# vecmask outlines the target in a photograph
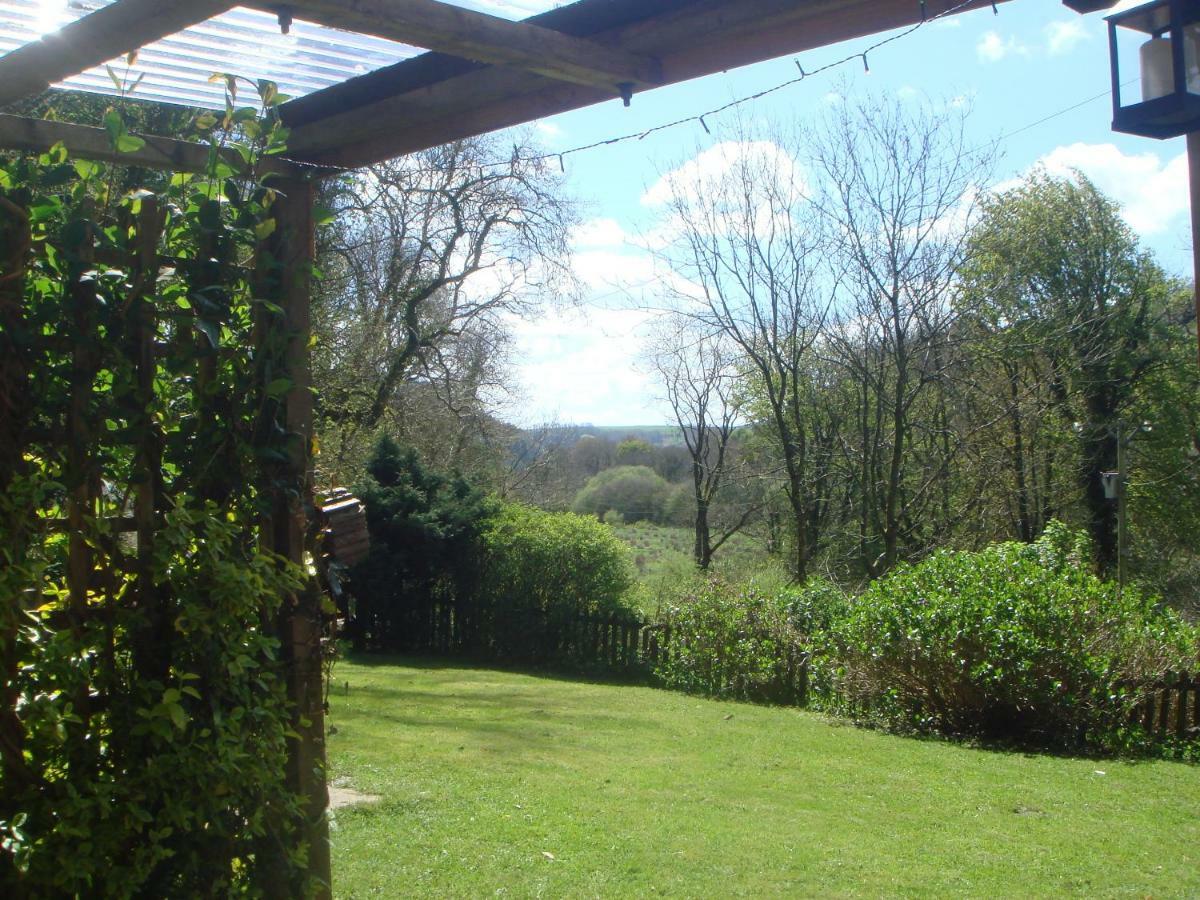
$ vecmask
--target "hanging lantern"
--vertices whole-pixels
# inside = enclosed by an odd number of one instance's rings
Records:
[[[1115,500],[1119,499],[1120,493],[1120,473],[1116,471],[1100,472],[1100,477],[1105,499],[1110,500]]]
[[[1064,0],[1064,5],[1073,10],[1080,13],[1088,13],[1110,8],[1116,4],[1117,0]]]
[[[1200,0],[1157,0],[1107,17],[1110,44],[1114,131],[1163,139],[1200,130]],[[1140,101],[1124,103],[1121,94],[1122,75],[1118,47],[1118,28],[1130,29],[1149,36],[1139,49]]]

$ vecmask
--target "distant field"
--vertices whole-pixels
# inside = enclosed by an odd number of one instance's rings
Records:
[[[690,577],[695,573],[693,558],[694,532],[686,528],[663,526],[641,522],[633,524],[614,526],[614,531],[631,549],[631,553],[639,578],[650,587],[654,588]],[[769,565],[769,560],[760,543],[747,536],[739,534],[732,537],[718,552],[713,562],[714,572],[730,575],[748,575]]]
[[[332,832],[336,897],[1088,897],[1200,897],[1200,774],[1193,765],[1153,761],[1126,762],[987,751],[860,730],[792,709],[710,701],[668,691],[458,667],[443,661],[404,659],[338,663],[328,748],[333,783],[378,796],[378,803],[336,810]]]
[[[617,441],[630,437],[641,439],[655,446],[682,446],[683,439],[678,427],[673,425],[651,426],[603,426],[585,425],[577,427],[581,434],[589,434]]]

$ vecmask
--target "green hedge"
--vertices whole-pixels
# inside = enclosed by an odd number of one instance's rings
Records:
[[[508,659],[540,661],[555,657],[559,634],[581,615],[617,615],[632,618],[638,614],[631,601],[635,582],[625,545],[615,536],[611,528],[593,518],[569,513],[553,513],[522,505],[504,504],[483,528],[481,577],[474,606],[491,653]]]
[[[1063,529],[1057,528],[1036,544],[999,543],[977,553],[941,551],[918,565],[903,567],[870,586],[830,629],[822,663],[832,671],[843,700],[870,707],[874,716],[886,724],[952,734],[1016,740],[1044,745],[1089,744],[1113,749],[1135,737],[1126,726],[1129,711],[1141,695],[1132,687],[1172,670],[1196,667],[1196,633],[1174,615],[1131,586],[1122,591],[1087,572]]]
[[[664,611],[663,624],[670,629],[669,653],[659,663],[656,673],[667,687],[714,696],[773,702],[803,702],[805,689],[804,662],[807,652],[805,637],[792,621],[792,608],[798,597],[794,591],[766,592],[751,586],[733,586],[713,578],[678,599]]]

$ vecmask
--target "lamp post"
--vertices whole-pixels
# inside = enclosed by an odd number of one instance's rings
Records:
[[[1108,16],[1114,131],[1162,139],[1186,135],[1189,161],[1198,364],[1200,360],[1200,0],[1154,0],[1136,7]],[[1147,36],[1138,53],[1141,87],[1140,100],[1124,103],[1121,93],[1122,76],[1118,29],[1139,32]],[[1080,13],[1112,8],[1117,0],[1063,0],[1066,6]]]
[[[1100,428],[1116,440],[1117,454],[1117,470],[1098,473],[1106,499],[1117,503],[1117,567],[1118,597],[1122,596],[1126,578],[1125,561],[1127,550],[1127,494],[1128,474],[1126,453],[1133,440],[1152,431],[1152,424],[1144,421],[1131,429],[1123,419],[1113,424],[1092,426],[1079,422],[1073,423],[1076,434],[1082,435],[1090,428]]]

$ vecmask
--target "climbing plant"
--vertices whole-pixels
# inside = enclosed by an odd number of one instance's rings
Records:
[[[0,160],[0,711],[0,892],[8,896],[172,896],[305,892],[302,804],[286,783],[290,719],[276,618],[282,604],[311,590],[309,572],[269,550],[271,517],[302,489],[288,473],[297,438],[284,425],[286,319],[277,301],[280,267],[270,248],[278,190],[265,164],[287,139],[273,112],[280,99],[271,83],[257,83],[252,104],[239,104],[237,79],[227,78],[227,109],[194,122],[212,144],[207,172],[152,179],[152,189],[127,190],[126,169],[72,158],[61,145],[39,156]],[[114,108],[103,117],[114,152],[134,152],[143,146]]]

